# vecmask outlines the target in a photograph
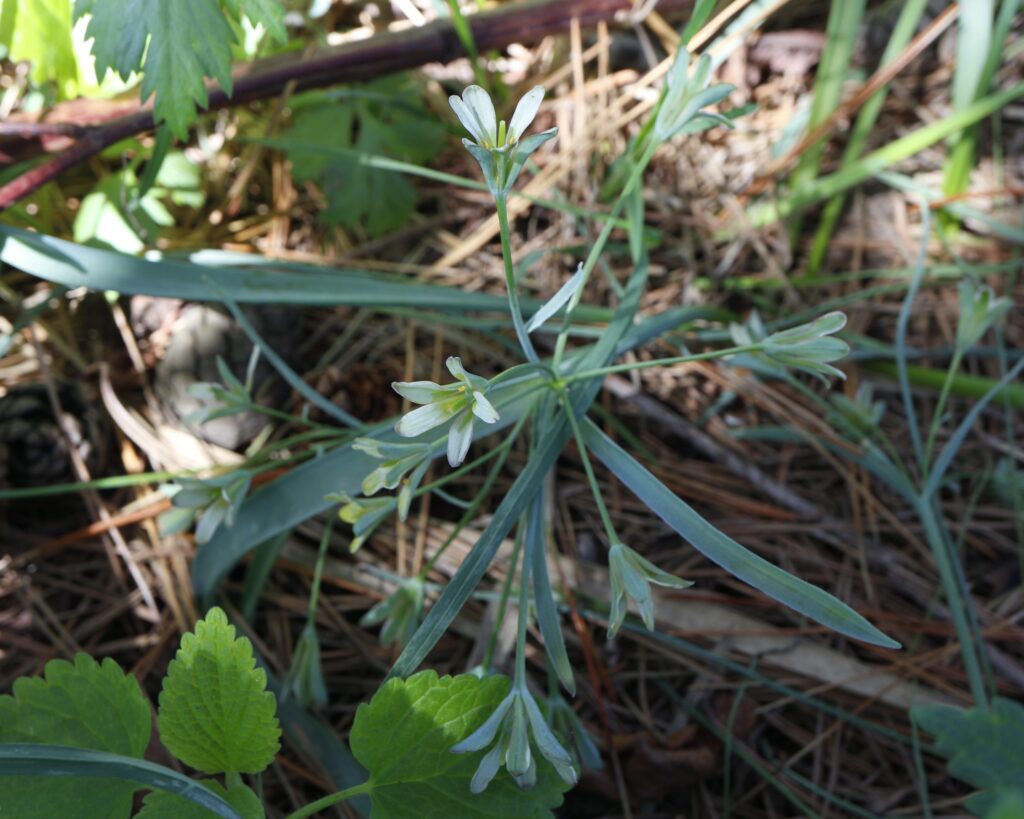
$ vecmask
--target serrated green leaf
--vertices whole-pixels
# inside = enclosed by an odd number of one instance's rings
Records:
[[[145,797],[142,809],[135,815],[135,819],[216,819],[217,814],[183,797],[164,791],[153,791]],[[200,784],[217,795],[229,804],[245,819],[264,819],[265,812],[259,797],[249,788],[240,782],[232,783],[226,788],[214,780],[200,780]]]
[[[378,236],[402,226],[411,214],[416,202],[415,189],[401,174],[363,164],[362,156],[380,156],[420,163],[432,158],[442,145],[443,128],[423,107],[416,88],[402,77],[377,80],[358,92],[338,99],[322,95],[311,99],[324,99],[323,103],[302,105],[288,136],[276,142],[285,148],[292,162],[294,177],[300,181],[316,181],[323,189],[328,204],[321,217],[327,222],[352,227],[363,223],[372,235]],[[308,145],[341,149],[339,153],[325,154],[308,150]]]
[[[124,80],[141,67],[149,30],[144,26],[140,13],[140,0],[76,0],[74,10],[75,20],[88,15],[89,19],[86,30],[86,37],[92,39],[91,51],[94,57],[97,79],[102,80],[108,70],[113,70]]]
[[[163,0],[76,0],[75,16],[92,15],[85,33],[92,39],[98,77],[111,68],[125,79],[134,71],[143,68],[141,99],[145,101],[155,94],[154,113],[157,123],[165,122],[175,137],[184,138],[196,116],[196,106],[204,107],[209,103],[205,78],[215,78],[228,94],[232,92],[231,49],[236,37],[215,0],[191,0],[186,3],[174,3]]]
[[[205,773],[258,773],[268,766],[279,749],[280,728],[276,716],[276,699],[266,688],[266,674],[256,667],[251,644],[246,638],[237,638],[223,611],[213,607],[204,619],[196,624],[195,632],[184,635],[178,653],[169,666],[159,699],[158,726],[163,743],[178,759]]]
[[[126,674],[109,657],[100,664],[86,654],[77,654],[73,664],[63,660],[52,660],[46,665],[44,677],[24,677],[14,681],[13,696],[0,696],[0,743],[39,743],[83,748],[141,758],[149,741],[151,722],[149,705],[135,678]],[[6,777],[0,777],[0,815],[29,819],[51,819],[57,815],[71,819],[91,819],[98,816],[127,817],[130,813],[135,784],[115,779],[46,779],[42,777]]]
[[[988,709],[980,707],[965,709],[943,705],[918,706],[912,709],[911,716],[916,724],[936,737],[936,749],[947,757],[950,773],[982,791],[967,799],[966,806],[971,812],[980,816],[994,810],[1004,797],[1016,792],[1024,793],[1024,704],[1004,698],[995,698]]]
[[[278,0],[222,0],[236,18],[244,16],[254,23],[263,25],[272,38],[282,43],[287,42],[287,34],[284,24],[284,5]]]
[[[585,444],[626,486],[656,514],[708,558],[735,576],[785,605],[847,636],[887,648],[900,648],[899,644],[884,634],[844,603],[821,589],[788,573],[750,551],[713,526],[673,493],[629,454],[610,439],[591,421],[585,420],[583,425]]]
[[[536,787],[522,791],[503,768],[483,794],[473,795],[468,788],[482,754],[453,754],[450,749],[478,729],[508,693],[508,679],[496,676],[481,679],[471,675],[440,677],[430,669],[404,680],[392,679],[385,683],[368,704],[359,705],[350,738],[352,753],[369,770],[369,791],[375,819],[395,819],[412,816],[424,819],[447,819],[451,816],[520,819],[550,817],[567,787],[545,761],[540,762]]]
[[[196,116],[196,105],[204,109],[209,101],[204,78],[213,77],[230,94],[232,90],[230,47],[234,39],[231,29],[214,0],[191,0],[187,3],[169,3],[164,0],[144,0],[143,18],[152,34],[145,59],[145,68],[141,91],[143,101],[156,94],[154,112],[157,123],[165,122],[175,136],[183,140]]]

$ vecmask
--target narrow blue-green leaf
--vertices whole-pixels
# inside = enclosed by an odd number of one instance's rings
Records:
[[[530,562],[537,620],[544,642],[547,655],[559,679],[571,695],[575,695],[575,686],[571,664],[567,655],[564,639],[548,572],[546,528],[544,518],[544,494],[542,490],[536,494],[530,506],[525,541],[527,558]]]
[[[977,401],[958,426],[935,461],[921,494],[923,499],[928,499],[938,488],[964,440],[983,410],[1000,392],[1006,386],[1012,383],[1024,369],[1024,357],[1010,370],[982,398]]]
[[[0,224],[0,260],[27,273],[69,288],[84,287],[94,290],[111,290],[129,295],[140,294],[196,301],[221,301],[221,296],[206,277],[215,276],[217,285],[239,303],[251,303],[364,306],[382,308],[415,305],[422,309],[508,311],[505,298],[457,289],[418,284],[407,279],[348,269],[331,269],[276,263],[254,257],[250,263],[215,267],[173,259],[145,259],[82,245]],[[196,254],[199,259],[212,258],[207,254]]]
[[[575,274],[563,284],[561,288],[546,302],[540,307],[527,324],[527,331],[532,332],[541,326],[564,306],[579,288],[583,281],[583,267],[581,263]]]
[[[291,531],[286,529],[258,545],[255,549],[252,557],[246,569],[239,609],[247,622],[253,620],[262,590],[281,551],[286,544]]]
[[[253,344],[293,389],[326,414],[345,425],[360,430],[364,426],[360,421],[319,393],[306,383],[262,337],[231,297],[218,285],[214,279],[210,277],[209,282],[212,288],[221,295],[221,299],[245,334]]]
[[[653,475],[609,438],[588,419],[584,425],[584,438],[589,449],[635,494],[657,515],[693,545],[700,552],[735,576],[771,597],[816,621],[850,637],[887,648],[899,648],[900,644],[885,635],[851,608],[823,590],[780,569],[747,549],[714,527],[676,496]]]
[[[543,431],[540,442],[522,471],[503,498],[484,531],[404,649],[390,672],[391,676],[407,677],[414,672],[449,626],[482,579],[505,537],[526,509],[527,505],[539,491],[549,470],[557,460],[569,437],[568,423],[563,415],[554,424]]]
[[[136,782],[145,787],[166,791],[187,799],[226,819],[243,819],[233,807],[196,781],[169,768],[139,759],[88,749],[42,744],[19,743],[15,744],[0,744],[0,775],[113,778]]]
[[[96,291],[110,290],[128,295],[140,294],[194,301],[221,302],[221,293],[211,286],[211,279],[237,303],[250,304],[358,306],[386,310],[406,310],[411,304],[423,311],[435,310],[463,315],[468,311],[492,312],[507,315],[507,300],[502,296],[419,283],[406,277],[346,268],[327,268],[268,259],[260,256],[209,250],[198,251],[185,258],[141,258],[71,242],[0,223],[0,260],[29,274],[71,289],[83,287]],[[607,308],[580,305],[578,311],[581,321],[607,321],[612,313]],[[541,305],[538,300],[526,298],[521,301],[525,310],[535,310]]]
[[[717,0],[698,0],[695,4],[689,20],[685,28],[680,36],[680,43],[685,47],[692,38],[703,26],[714,9]]]

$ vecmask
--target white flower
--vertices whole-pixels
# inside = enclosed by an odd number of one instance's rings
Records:
[[[493,103],[485,90],[479,86],[473,85],[466,88],[461,97],[452,95],[449,99],[452,108],[465,128],[472,135],[473,140],[463,139],[463,143],[480,164],[489,188],[494,196],[503,195],[510,190],[527,158],[542,144],[555,136],[558,128],[552,128],[523,140],[523,135],[536,116],[545,93],[543,86],[535,86],[521,98],[509,123],[498,122]]]
[[[458,357],[450,356],[446,362],[447,369],[458,381],[442,386],[430,381],[396,382],[392,384],[393,389],[411,402],[424,405],[402,416],[395,427],[396,432],[403,437],[416,437],[454,418],[448,436],[447,458],[453,468],[464,461],[471,442],[474,418],[489,424],[495,423],[499,418],[497,411],[484,395],[488,387],[487,380],[466,372]]]

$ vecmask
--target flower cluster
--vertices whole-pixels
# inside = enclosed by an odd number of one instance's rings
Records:
[[[709,56],[703,55],[699,58],[693,72],[689,72],[690,56],[687,50],[680,48],[666,79],[667,89],[655,120],[654,135],[659,142],[670,139],[679,133],[700,130],[709,125],[722,125],[729,128],[733,127],[731,121],[720,114],[703,110],[706,106],[715,104],[723,100],[734,90],[734,86],[727,84],[709,85],[712,65]]]
[[[420,577],[412,577],[403,580],[396,591],[389,597],[373,606],[359,621],[360,626],[369,627],[384,623],[380,633],[380,642],[383,647],[395,643],[404,646],[412,636],[419,624],[424,602],[424,583]]]
[[[531,747],[531,737],[541,755],[551,763],[560,777],[572,786],[577,778],[571,757],[558,741],[533,697],[523,685],[514,685],[511,691],[479,729],[451,749],[453,753],[467,753],[484,749],[497,739],[493,747],[483,757],[471,781],[470,788],[475,795],[484,791],[503,764],[520,787],[527,788],[534,786],[537,777],[535,756]]]
[[[460,358],[451,355],[446,362],[447,369],[457,379],[454,383],[443,385],[430,381],[394,382],[392,388],[410,402],[423,405],[401,417],[394,430],[403,437],[416,437],[450,420],[454,421],[448,434],[447,455],[449,466],[456,467],[464,461],[471,443],[475,417],[487,424],[494,424],[500,417],[485,395],[489,385],[487,380],[469,373],[463,368]]]
[[[412,499],[429,467],[432,447],[429,443],[416,443],[406,444],[386,442],[371,438],[358,438],[352,443],[353,448],[381,461],[379,465],[364,478],[361,485],[362,494],[372,496],[382,489],[392,490],[401,486],[397,498],[397,507],[399,516],[402,521],[406,520]]]
[[[683,589],[694,584],[690,581],[682,580],[662,570],[632,549],[620,542],[615,542],[609,550],[609,570],[611,585],[611,606],[608,631],[609,638],[614,637],[624,621],[627,609],[627,598],[632,599],[638,607],[643,621],[648,630],[653,630],[655,625],[653,596],[649,584],[654,583],[668,588]]]
[[[1007,297],[995,297],[993,290],[986,286],[980,286],[966,279],[959,286],[960,314],[956,336],[956,348],[961,354],[974,345],[992,325],[1010,310],[1012,303]]]
[[[494,197],[505,196],[510,191],[528,157],[542,144],[557,135],[557,128],[552,128],[524,139],[523,135],[536,116],[545,93],[543,87],[537,85],[521,98],[509,123],[498,121],[493,103],[485,90],[476,84],[465,89],[461,97],[453,95],[448,99],[452,108],[473,139],[463,139],[463,144],[480,165],[489,189]]]
[[[749,366],[764,375],[782,378],[789,368],[807,372],[824,380],[829,376],[835,376],[845,380],[845,373],[828,363],[844,357],[849,353],[849,345],[842,340],[832,336],[846,325],[846,316],[842,312],[833,311],[807,323],[789,329],[768,334],[756,312],[752,313],[747,323],[743,325],[734,324],[729,327],[733,342],[740,346],[761,346],[761,351],[737,355],[737,362]]]
[[[248,492],[251,484],[251,473],[243,468],[223,474],[203,479],[179,477],[175,484],[165,487],[164,491],[171,495],[172,509],[162,514],[159,519],[160,531],[166,535],[175,534],[186,531],[198,520],[195,532],[196,542],[201,545],[210,540],[222,523],[229,527],[233,525],[237,511]]]

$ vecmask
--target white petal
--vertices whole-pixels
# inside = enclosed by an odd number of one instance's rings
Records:
[[[493,147],[496,141],[497,125],[495,110],[489,95],[484,89],[476,85],[471,85],[463,91],[462,100],[467,110],[468,117],[476,124],[472,127],[463,119],[463,124],[477,137],[477,141],[485,147]]]
[[[460,97],[453,95],[449,97],[450,105],[463,126],[472,136],[475,143],[483,141],[484,135],[478,122],[474,114],[466,105]]]
[[[460,357],[456,356],[449,356],[446,360],[446,367],[453,377],[462,381],[465,381],[466,377],[466,372],[462,365]]]
[[[438,397],[438,393],[444,391],[441,386],[431,381],[415,381],[411,382],[393,382],[392,387],[399,395],[416,404],[429,404]]]
[[[458,408],[446,403],[431,403],[414,410],[401,417],[395,427],[395,431],[404,437],[415,437],[445,422],[456,412]]]
[[[464,461],[472,441],[473,417],[472,412],[464,411],[456,420],[449,431],[447,451],[448,462],[451,467],[457,467]]]
[[[480,391],[473,391],[473,413],[484,422],[489,424],[494,423],[499,419],[499,415],[493,406],[485,396]]]
[[[545,94],[544,87],[539,85],[534,87],[521,98],[517,105],[508,127],[508,142],[518,141],[525,132],[535,118]]]

